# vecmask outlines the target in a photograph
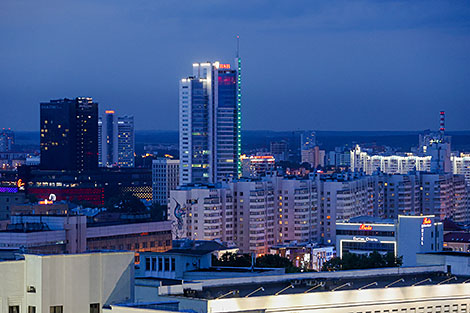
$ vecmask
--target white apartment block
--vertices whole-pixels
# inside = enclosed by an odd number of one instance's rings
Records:
[[[170,190],[174,190],[177,188],[179,181],[179,167],[180,163],[179,160],[170,159],[164,158],[159,158],[152,161],[152,199],[153,203],[157,203],[161,205],[167,205],[169,198],[170,194]]]
[[[172,223],[174,239],[180,239],[187,238],[195,240],[217,240],[231,241],[227,238],[227,232],[231,232],[228,238],[232,238],[233,228],[233,223],[226,223],[226,219],[233,216],[233,199],[230,191],[227,187],[199,186],[182,186],[176,190],[170,190],[170,200],[168,205],[169,211],[169,218]]]
[[[376,180],[374,199],[374,209],[376,217],[393,219],[400,215],[413,215],[421,213],[421,196],[419,174],[385,174],[381,173],[375,176]]]
[[[235,221],[234,226],[234,241],[242,251],[249,251],[258,254],[263,254],[268,253],[268,247],[274,245],[277,238],[275,211],[276,210],[275,193],[275,186],[271,180],[241,180],[236,182],[232,182],[228,184],[233,195],[234,217]]]
[[[313,180],[305,179],[288,179],[280,177],[274,177],[275,187],[277,224],[278,230],[276,231],[278,244],[295,241],[302,242],[307,242],[316,241],[318,237],[318,215],[317,204],[318,199],[317,194],[317,188]]]
[[[318,232],[317,241],[327,244],[333,244],[335,240],[336,229],[335,228],[336,221],[347,220],[353,217],[367,215],[374,215],[374,201],[373,197],[375,189],[375,178],[372,176],[359,175],[352,173],[343,173],[324,177],[318,176],[316,178],[318,197]]]
[[[431,156],[423,156],[407,155],[403,156],[395,155],[388,156],[376,155],[370,155],[366,152],[361,150],[360,146],[358,145],[350,152],[351,162],[351,171],[362,171],[371,176],[375,172],[380,171],[387,174],[406,174],[412,171],[420,171],[429,172],[431,169]]]
[[[170,192],[169,214],[179,238],[207,240],[218,239],[235,244],[244,252],[266,253],[271,246],[293,242],[315,242],[333,245],[336,241],[336,222],[343,221],[360,216],[371,216],[383,218],[394,219],[401,215],[436,215],[439,219],[450,218],[458,222],[466,222],[470,220],[468,207],[469,203],[463,176],[448,174],[417,173],[413,174],[386,174],[370,175],[349,172],[328,175],[322,174],[313,175],[308,179],[297,179],[273,176],[267,176],[257,180],[241,179],[226,183],[217,187],[197,186],[185,186]]]
[[[423,173],[420,175],[421,195],[421,213],[435,215],[441,219],[450,218],[457,222],[463,222],[465,223],[469,221],[469,205],[468,192],[466,189],[464,177],[460,175],[454,175],[451,173],[441,174]]]
[[[461,153],[460,156],[452,156],[451,159],[452,167],[452,171],[454,174],[463,175],[465,176],[466,185],[470,188],[470,153],[464,154],[466,153]]]
[[[335,233],[334,225],[337,218],[346,219],[356,216],[373,214],[374,177],[352,174],[347,177],[342,176],[331,179],[293,179],[271,176],[256,180],[242,179],[226,183],[217,187],[213,186],[189,185],[180,187],[176,190],[170,191],[169,214],[177,238],[186,238],[204,240],[218,239],[236,244],[244,252],[267,253],[269,247],[294,241],[301,242],[311,242],[316,241],[333,244]]]

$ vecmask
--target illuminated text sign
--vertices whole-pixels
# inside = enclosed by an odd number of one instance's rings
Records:
[[[371,230],[374,228],[370,225],[361,224],[359,227],[359,230]]]

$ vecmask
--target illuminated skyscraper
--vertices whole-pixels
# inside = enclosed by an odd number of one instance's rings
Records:
[[[99,118],[98,126],[99,130],[99,167],[134,167],[134,153],[135,149],[134,134],[134,120],[133,116],[125,116],[117,117],[114,110],[106,110],[104,116]]]
[[[84,97],[79,97],[72,100],[68,99],[51,100],[49,103],[40,103],[40,121],[41,133],[40,137],[41,153],[41,169],[64,170],[90,170],[98,168],[98,104],[93,102],[92,98]]]
[[[180,171],[180,185],[191,183],[214,183],[229,177],[238,177],[241,173],[241,165],[240,161],[241,143],[240,131],[241,125],[241,79],[239,74],[241,69],[241,59],[237,57],[236,62],[236,69],[232,68],[230,64],[222,64],[218,62],[197,63],[193,64],[193,76],[181,80],[179,90],[179,142],[181,166]]]

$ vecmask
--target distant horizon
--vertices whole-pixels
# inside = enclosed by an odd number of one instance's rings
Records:
[[[433,129],[411,130],[331,130],[309,129],[291,129],[281,130],[259,129],[242,129],[242,132],[248,131],[249,132],[271,132],[275,133],[292,132],[314,131],[317,132],[323,132],[354,133],[374,132],[378,133],[421,133],[426,131],[437,132],[439,131]],[[178,132],[178,129],[135,129],[135,132]],[[446,130],[445,133],[470,133],[470,128],[466,130]],[[16,130],[12,128],[11,130],[16,133],[28,133],[39,132],[39,130]]]

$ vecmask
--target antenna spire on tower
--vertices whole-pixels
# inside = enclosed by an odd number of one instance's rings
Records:
[[[236,57],[239,58],[239,35],[237,35],[237,48]]]

